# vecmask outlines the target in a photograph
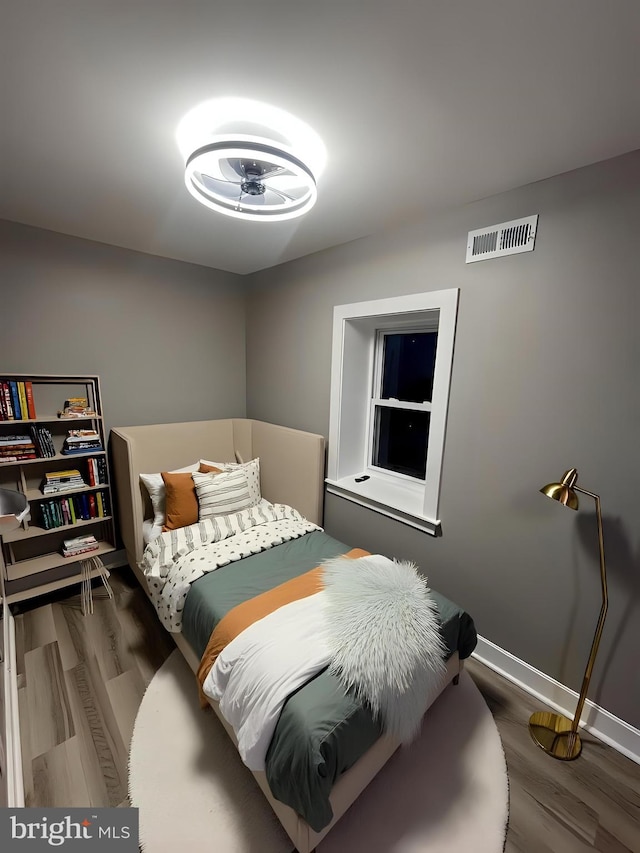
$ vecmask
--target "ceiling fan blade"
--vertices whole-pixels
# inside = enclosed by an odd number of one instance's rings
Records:
[[[239,202],[240,206],[247,207],[257,207],[265,205],[265,195],[257,195],[245,194],[243,193],[241,197]]]
[[[243,166],[243,161],[239,158],[229,158],[223,157],[218,160],[218,165],[221,175],[227,180],[237,182],[245,180],[245,174]]]
[[[306,191],[308,184],[301,176],[290,174],[274,176],[268,180],[267,186],[272,189],[295,194],[297,190],[301,193]]]
[[[240,192],[240,181],[235,182],[219,180],[201,172],[201,181],[205,188],[210,191],[226,198],[237,198]]]
[[[278,196],[281,200],[292,201],[298,201],[297,197],[291,195],[282,191],[271,185],[267,187],[267,192],[274,195]]]
[[[271,168],[260,176],[261,181],[285,174],[291,175],[292,173],[287,170],[285,166],[281,166],[269,164]]]

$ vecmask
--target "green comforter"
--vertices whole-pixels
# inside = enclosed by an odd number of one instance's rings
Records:
[[[336,678],[324,670],[290,697],[284,706],[267,755],[266,774],[273,795],[298,813],[318,832],[332,820],[329,794],[339,775],[354,764],[378,738],[381,733],[368,708],[344,689]],[[182,632],[200,658],[212,631],[225,614],[237,605],[319,565],[323,560],[347,552],[350,548],[319,530],[256,555],[232,563],[206,575],[193,583],[185,601]],[[477,637],[473,621],[467,613],[436,592],[431,591],[439,609],[442,634],[450,655],[457,650],[461,659],[469,656],[476,645]]]

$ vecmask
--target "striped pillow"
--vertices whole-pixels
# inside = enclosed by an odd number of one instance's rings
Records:
[[[196,472],[192,474],[199,506],[199,520],[216,516],[232,514],[250,508],[253,504],[249,490],[246,474],[242,469],[217,474]]]

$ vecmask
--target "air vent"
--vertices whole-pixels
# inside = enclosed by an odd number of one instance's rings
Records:
[[[469,232],[467,246],[466,263],[513,254],[532,251],[534,247],[537,228],[538,214],[528,217]]]

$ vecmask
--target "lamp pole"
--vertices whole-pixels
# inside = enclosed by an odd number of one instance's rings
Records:
[[[529,729],[534,742],[546,752],[559,760],[572,760],[579,756],[582,746],[578,730],[603,630],[608,607],[608,597],[600,496],[576,485],[577,471],[570,469],[563,478],[561,484],[551,484],[543,489],[542,492],[568,506],[577,510],[577,497],[572,501],[570,492],[579,492],[591,497],[595,502],[599,553],[602,604],[586,667],[575,713],[572,721],[563,715],[541,712],[534,713],[529,720]]]
[[[599,550],[602,603],[600,613],[585,672],[572,727],[572,731],[577,732],[591,677],[603,630],[608,607],[608,597],[603,536],[603,529],[600,496],[574,485],[574,489],[594,499],[596,508],[596,514]]]

